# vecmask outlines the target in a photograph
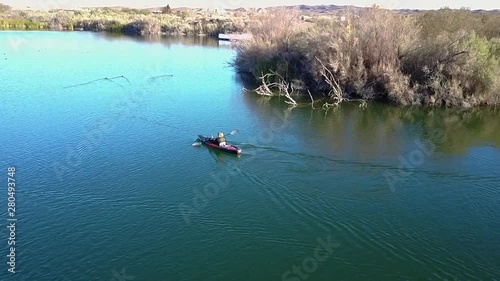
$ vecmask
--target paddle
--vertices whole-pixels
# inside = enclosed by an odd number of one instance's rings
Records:
[[[191,145],[194,147],[199,147],[203,144],[198,140],[200,139],[196,139],[196,142]],[[224,134],[227,135],[235,135],[239,133],[239,130],[234,130],[232,131],[228,134]]]

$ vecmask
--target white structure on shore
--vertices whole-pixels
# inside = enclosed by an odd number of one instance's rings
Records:
[[[252,38],[252,35],[250,34],[219,34],[219,40],[226,41],[238,41],[247,40]]]

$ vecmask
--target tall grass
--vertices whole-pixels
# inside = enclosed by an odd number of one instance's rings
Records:
[[[32,21],[31,20],[15,19],[0,19],[0,30],[43,30],[47,28],[47,26],[45,23]]]

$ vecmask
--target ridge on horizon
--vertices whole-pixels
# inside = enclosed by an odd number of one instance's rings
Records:
[[[249,7],[241,6],[237,8],[221,8],[228,11],[242,9],[263,9],[283,7],[288,8],[297,8],[302,11],[306,10],[313,13],[320,13],[339,12],[348,9],[364,9],[372,6],[345,5],[325,4],[301,4],[299,5],[272,5],[256,7]],[[106,8],[115,9],[130,9],[159,10],[165,6],[142,7],[142,8],[120,5],[111,5],[109,6],[84,6],[68,8],[58,8],[44,9],[28,6],[20,8],[18,7],[13,7],[14,9],[19,10],[69,10],[92,9],[102,9]],[[382,6],[380,7],[384,9],[412,12],[439,10],[437,9],[430,9],[394,8],[389,8]],[[186,9],[198,10],[200,9],[204,10],[213,9],[217,9],[214,7],[199,7],[179,6],[169,5],[173,10],[177,9],[181,10]],[[498,9],[468,9],[475,12],[496,12],[500,13],[500,8]],[[460,10],[457,8],[449,8],[455,10]],[[442,7],[438,9],[448,8],[449,7]]]

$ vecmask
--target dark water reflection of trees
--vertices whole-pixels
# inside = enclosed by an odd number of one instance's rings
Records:
[[[338,108],[327,111],[320,108],[312,109],[309,105],[291,110],[279,100],[256,96],[246,93],[243,100],[260,118],[263,125],[267,124],[276,114],[276,110],[280,110],[290,124],[284,130],[295,130],[299,138],[304,140],[304,144],[318,146],[322,149],[326,149],[338,155],[343,153],[356,154],[362,158],[371,159],[397,157],[403,151],[415,145],[415,140],[435,146],[437,151],[446,154],[464,154],[473,146],[489,146],[500,147],[500,109],[494,108],[450,109],[439,109],[399,107],[380,104],[370,104],[366,109],[361,109],[352,104],[344,104]]]
[[[185,36],[181,35],[165,36],[136,36],[136,37],[113,33],[100,33],[104,39],[111,41],[124,40],[135,40],[139,42],[152,43],[158,43],[163,44],[167,46],[174,44],[178,45],[178,44],[190,46],[217,47],[222,47],[229,48],[231,47],[230,43],[224,42],[217,39],[213,37],[205,36]]]

